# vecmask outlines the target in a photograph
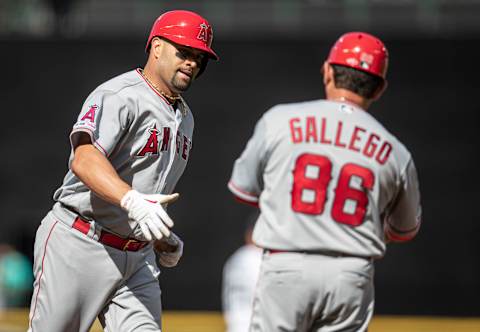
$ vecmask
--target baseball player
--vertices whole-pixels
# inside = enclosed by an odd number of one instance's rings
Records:
[[[256,124],[254,133],[240,157],[235,162],[229,188],[241,201],[260,206],[261,212],[253,233],[253,241],[264,250],[260,275],[256,290],[250,331],[366,331],[373,312],[374,300],[373,276],[374,272],[373,260],[384,256],[387,241],[408,241],[418,233],[421,217],[420,199],[417,175],[411,154],[401,143],[367,112],[373,101],[379,98],[386,87],[388,52],[381,40],[364,32],[352,32],[344,35],[336,42],[322,68],[326,99],[274,106]]]
[[[249,327],[252,308],[254,291],[258,278],[262,255],[262,250],[253,244],[252,239],[252,234],[254,223],[258,217],[258,213],[254,213],[248,220],[245,232],[245,244],[236,250],[228,259],[225,264],[223,269],[222,290],[222,298],[223,314],[227,329],[226,332],[247,332]]]
[[[34,291],[31,303],[29,332],[57,332],[88,331],[97,316],[106,331],[161,331],[161,313],[160,290],[157,278],[160,272],[156,263],[154,248],[158,250],[160,265],[168,267],[175,266],[182,255],[183,243],[171,230],[173,222],[165,210],[167,204],[173,202],[179,194],[171,194],[187,163],[192,145],[193,121],[192,113],[181,95],[204,70],[209,59],[219,59],[212,49],[212,28],[206,19],[193,12],[176,10],[164,13],[154,22],[146,47],[148,58],[145,67],[130,71],[101,84],[87,98],[70,135],[72,150],[69,162],[69,170],[61,186],[54,194],[55,204],[39,226],[36,236],[34,254]]]

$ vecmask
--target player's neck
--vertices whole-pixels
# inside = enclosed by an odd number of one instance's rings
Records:
[[[371,106],[372,100],[363,97],[348,90],[344,89],[332,89],[331,91],[327,91],[327,98],[328,100],[344,102],[352,104],[366,110]]]
[[[172,104],[174,104],[181,97],[177,94],[172,92],[161,79],[160,80],[152,68],[147,64],[144,69],[140,69],[140,72],[142,75],[154,89],[164,97]]]

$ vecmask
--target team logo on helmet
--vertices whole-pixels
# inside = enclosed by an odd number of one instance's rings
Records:
[[[205,43],[209,43],[211,36],[212,31],[210,26],[204,22],[200,24],[200,30],[197,36],[197,39],[204,41]],[[210,35],[209,33],[210,31]]]

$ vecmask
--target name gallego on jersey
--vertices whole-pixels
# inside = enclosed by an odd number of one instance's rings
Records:
[[[340,148],[347,149],[362,154],[367,157],[376,160],[379,164],[383,165],[387,162],[392,150],[392,145],[377,134],[359,126],[354,126],[353,130],[346,130],[342,121],[334,120],[328,120],[324,117],[307,116],[306,118],[297,117],[289,119],[289,124],[292,143],[296,144],[305,143],[316,143],[334,146]]]

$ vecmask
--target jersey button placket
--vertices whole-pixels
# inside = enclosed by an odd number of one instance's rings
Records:
[[[163,176],[159,184],[159,188],[157,188],[157,192],[159,192],[163,191],[165,187],[167,182],[167,178],[169,174],[175,159],[176,147],[177,146],[178,130],[180,126],[182,119],[182,114],[177,108],[175,115],[175,120],[174,118],[175,123],[170,148],[170,153],[168,165],[166,170],[163,174]]]

